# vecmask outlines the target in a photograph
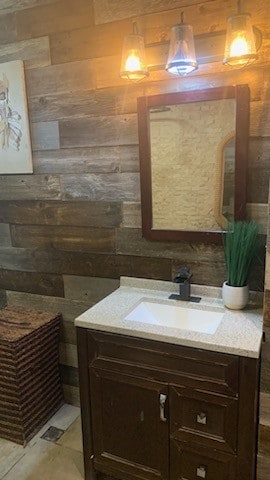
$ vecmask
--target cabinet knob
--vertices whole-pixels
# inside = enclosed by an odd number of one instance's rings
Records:
[[[197,477],[205,479],[206,477],[206,467],[204,466],[199,466],[197,469]]]
[[[159,397],[160,411],[160,419],[162,422],[166,422],[167,420],[165,416],[165,404],[167,399],[167,395],[160,393]]]
[[[197,423],[206,425],[207,423],[207,417],[205,413],[204,412],[200,412],[202,413],[197,414]]]

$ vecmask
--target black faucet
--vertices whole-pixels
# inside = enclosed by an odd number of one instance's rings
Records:
[[[179,295],[173,294],[168,297],[171,299],[194,302],[198,303],[202,299],[199,297],[194,297],[190,296],[190,281],[192,277],[192,275],[190,272],[188,267],[184,266],[179,269],[179,270],[173,280],[174,283],[179,283]]]
[[[174,283],[178,283],[179,285],[179,299],[185,301],[189,301],[190,297],[190,280],[192,277],[192,275],[187,267],[184,266],[180,268],[175,277],[173,280]]]

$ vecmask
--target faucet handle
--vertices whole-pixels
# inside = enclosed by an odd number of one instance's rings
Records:
[[[188,267],[184,266],[182,266],[178,271],[173,281],[175,283],[181,283],[187,280],[189,281],[191,279],[192,275],[190,272]]]
[[[201,297],[190,296],[190,292],[191,286],[190,280],[192,277],[192,273],[190,273],[189,268],[185,266],[182,266],[177,272],[175,277],[172,282],[179,284],[179,295],[173,294],[169,295],[169,299],[178,300],[190,301],[198,303],[201,299]]]

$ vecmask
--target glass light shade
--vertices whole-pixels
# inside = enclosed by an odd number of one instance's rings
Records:
[[[224,59],[223,58],[223,63],[233,66],[243,66],[257,59],[258,57],[256,47],[254,34],[251,22],[251,18],[250,14],[244,13],[239,13],[241,14],[234,15],[228,18],[227,23],[227,28]]]
[[[171,73],[175,75],[183,76],[197,69],[198,65],[196,59],[192,26],[187,24],[182,23],[172,27],[172,31],[169,50],[168,60],[166,66],[166,70]]]
[[[131,80],[136,81],[140,80],[149,75],[145,57],[144,38],[143,36],[136,34],[131,34],[124,37],[124,42],[123,46],[121,66],[120,77]]]

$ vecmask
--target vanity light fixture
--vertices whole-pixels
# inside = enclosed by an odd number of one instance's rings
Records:
[[[181,23],[173,26],[172,31],[169,49],[169,53],[167,63],[165,69],[170,73],[175,75],[184,76],[190,73],[198,68],[198,64],[196,60],[193,33],[193,28],[191,25],[184,23],[184,14],[182,11],[181,16]]]
[[[134,81],[138,81],[149,75],[145,57],[144,37],[138,34],[138,30],[137,23],[133,21],[133,33],[125,36],[123,45],[121,66],[120,77],[126,79]]]
[[[251,15],[248,13],[243,13],[242,8],[242,0],[237,0],[237,13],[227,18],[227,27],[225,49],[223,64],[229,65],[235,67],[239,66],[240,67],[244,66],[252,62],[258,58],[255,36],[251,22]]]

